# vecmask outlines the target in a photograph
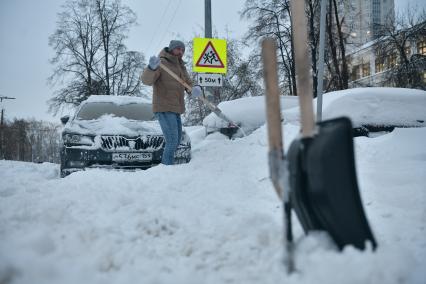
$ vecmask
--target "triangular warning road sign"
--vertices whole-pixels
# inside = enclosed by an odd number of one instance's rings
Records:
[[[214,47],[211,41],[209,41],[204,50],[197,61],[196,66],[199,67],[222,68],[224,68],[224,65],[218,53]]]

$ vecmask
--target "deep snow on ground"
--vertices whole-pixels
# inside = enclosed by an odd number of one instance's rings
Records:
[[[188,164],[168,167],[161,165],[145,171],[127,172],[96,169],[75,173],[63,179],[58,178],[58,166],[53,164],[35,164],[0,160],[0,283],[238,283],[425,283],[426,251],[425,227],[426,223],[425,201],[426,153],[426,128],[410,129],[397,129],[392,133],[374,138],[355,138],[355,147],[359,183],[364,205],[379,246],[376,252],[369,250],[362,252],[350,247],[339,253],[323,233],[305,236],[295,217],[296,264],[298,272],[288,276],[282,264],[283,251],[281,206],[268,177],[266,129],[265,125],[247,137],[230,141],[220,134],[205,136],[205,129],[192,127],[188,131],[194,144],[192,161]],[[286,147],[298,132],[298,125],[285,124],[284,137]]]
[[[426,283],[426,146],[426,128],[396,128],[393,132],[373,138],[359,137],[354,139],[359,186],[365,210],[378,243],[378,249],[362,251],[347,246],[341,253],[336,249],[326,234],[318,232],[305,236],[293,213],[297,273],[288,276],[282,262],[284,254],[282,233],[282,208],[269,179],[267,155],[268,148],[266,128],[264,125],[246,137],[230,140],[218,133],[207,135],[204,127],[191,127],[186,129],[191,138],[193,158],[189,164],[173,166],[157,166],[148,170],[131,172],[95,169],[74,173],[63,179],[59,178],[59,166],[52,164],[36,164],[0,160],[0,283],[124,283],[212,283],[422,283]],[[425,99],[411,90],[375,89],[351,89],[324,98],[324,117],[346,114],[355,120],[409,122],[412,114],[425,116],[426,106],[419,102]],[[286,149],[299,132],[298,108],[284,111],[284,144]],[[232,111],[244,113],[246,105]],[[414,100],[401,98],[401,94],[411,95]],[[374,96],[363,95],[365,91],[376,92]],[[400,110],[393,113],[389,109]]]

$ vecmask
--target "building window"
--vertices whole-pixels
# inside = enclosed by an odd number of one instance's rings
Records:
[[[370,75],[370,65],[369,63],[365,63],[363,64],[362,65],[362,77],[365,77]]]
[[[389,55],[388,58],[388,67],[391,68],[395,67],[397,64],[397,57],[396,53]]]
[[[405,54],[408,58],[409,57],[411,53],[411,47],[409,46],[407,46],[404,48]]]
[[[422,55],[426,55],[426,40],[422,40],[417,43],[417,52]]]
[[[375,73],[379,73],[384,71],[385,70],[385,66],[384,59],[382,58],[377,58],[375,61]]]
[[[354,81],[360,78],[360,71],[359,73],[360,66],[358,65],[354,66],[352,69],[351,76],[351,80]]]

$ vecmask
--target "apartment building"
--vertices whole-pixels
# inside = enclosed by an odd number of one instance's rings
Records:
[[[381,26],[385,25],[388,21],[394,21],[395,17],[395,11],[394,0],[351,0],[349,1],[344,1],[342,7],[344,10],[346,21],[346,29],[350,34],[349,41],[358,47],[370,41],[375,39],[378,35]]]
[[[347,57],[349,64],[350,80],[349,85],[350,87],[373,86],[389,86],[386,80],[386,73],[399,64],[399,60],[397,52],[392,52],[385,55],[381,55],[378,49],[380,38],[365,44],[356,50],[352,51]],[[412,56],[422,56],[426,57],[426,37],[421,37],[408,41],[405,47],[405,53],[408,59]],[[421,74],[424,82],[426,83],[426,70],[423,70]]]

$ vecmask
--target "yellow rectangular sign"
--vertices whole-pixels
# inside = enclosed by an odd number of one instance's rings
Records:
[[[203,38],[193,38],[193,71],[200,73],[221,73],[225,74],[227,71],[227,51],[226,40],[219,39]]]

